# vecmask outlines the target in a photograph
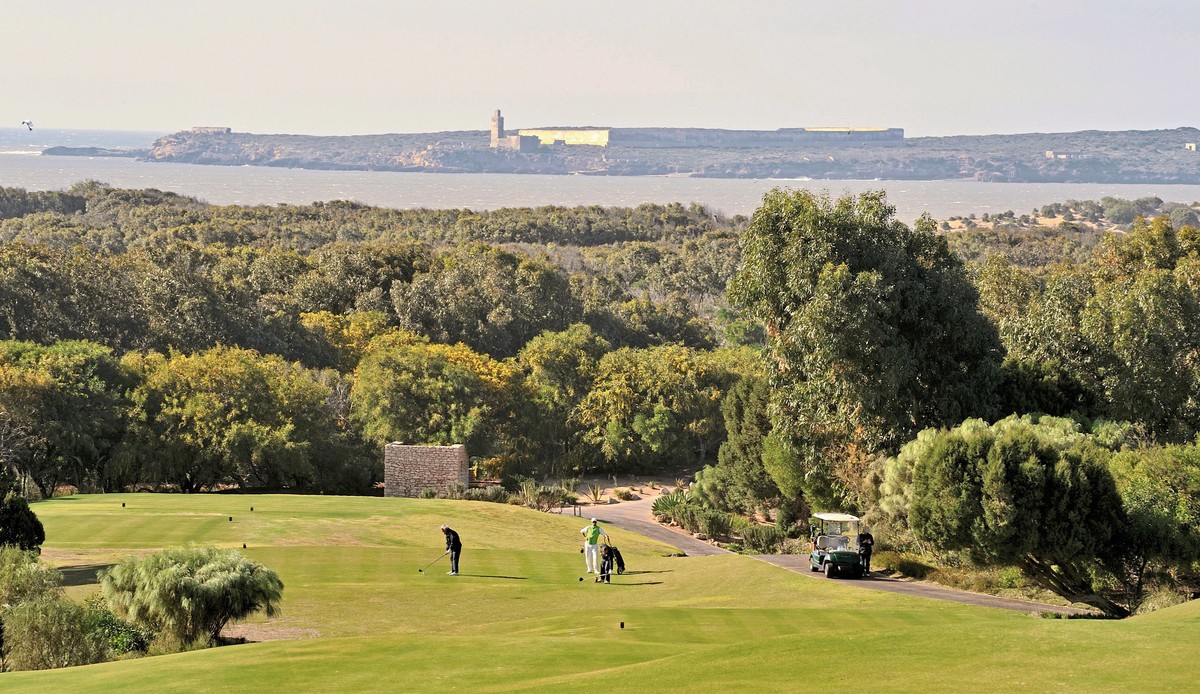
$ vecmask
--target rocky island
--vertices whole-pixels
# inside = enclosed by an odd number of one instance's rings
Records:
[[[786,128],[773,131],[757,131],[690,128],[630,128],[566,127],[505,130],[503,117],[496,111],[490,130],[348,136],[320,136],[242,133],[227,127],[200,127],[162,137],[143,155],[147,161],[221,165],[244,165],[320,169],[478,173],[625,175],[682,175],[699,177],[918,180],[970,179],[995,182],[1144,183],[1200,184],[1200,130],[1194,128],[1136,131],[1104,131],[906,138],[900,128]]]

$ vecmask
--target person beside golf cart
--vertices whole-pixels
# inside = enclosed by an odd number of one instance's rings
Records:
[[[458,533],[450,528],[446,525],[442,525],[441,529],[445,536],[446,542],[446,550],[449,554],[450,558],[450,570],[447,574],[453,576],[458,575],[459,561],[462,549],[462,545]]]
[[[858,551],[864,574],[870,574],[870,568],[871,558],[875,541],[867,526],[863,526],[861,531],[857,537]]]

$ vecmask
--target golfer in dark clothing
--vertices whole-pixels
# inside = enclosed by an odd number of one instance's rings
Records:
[[[446,525],[442,525],[441,529],[445,536],[446,540],[446,549],[450,556],[450,565],[451,569],[447,575],[458,575],[459,561],[462,549],[462,545],[458,533],[450,528]]]
[[[862,530],[857,537],[858,549],[861,564],[865,573],[870,573],[870,562],[874,543],[874,539],[868,528],[864,526]]]

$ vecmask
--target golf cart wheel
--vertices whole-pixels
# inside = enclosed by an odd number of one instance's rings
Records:
[[[819,566],[813,565],[810,561],[810,571],[813,572],[819,572],[820,570]]]
[[[834,574],[834,567],[832,562],[826,562],[824,565],[824,573],[827,578],[833,578]]]

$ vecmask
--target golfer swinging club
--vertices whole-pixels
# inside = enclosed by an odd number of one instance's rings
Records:
[[[608,541],[608,537],[604,530],[598,526],[598,522],[596,518],[592,518],[590,525],[583,528],[580,532],[585,538],[584,548],[585,556],[585,561],[588,573],[599,573],[600,569],[599,552],[599,541],[601,537]]]
[[[450,556],[450,570],[447,575],[455,576],[458,575],[459,562],[462,546],[458,533],[450,528],[446,525],[442,525],[441,529],[445,536],[446,542],[446,549]]]

